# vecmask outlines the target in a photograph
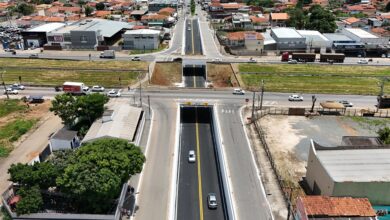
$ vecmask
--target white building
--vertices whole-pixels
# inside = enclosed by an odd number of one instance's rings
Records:
[[[49,142],[50,148],[52,152],[58,150],[73,149],[79,147],[80,143],[80,141],[77,135],[77,131],[68,130],[67,128],[63,127],[63,128],[59,130],[50,137]]]
[[[359,42],[364,43],[366,48],[374,48],[380,45],[387,45],[389,40],[389,39],[376,36],[362,29],[358,28],[346,28],[341,31],[344,35],[345,35],[354,40],[357,42]]]
[[[275,49],[280,50],[306,50],[306,40],[304,36],[303,36],[299,33],[293,28],[287,28],[281,27],[283,28],[272,28],[270,34],[272,38],[276,41],[277,48]]]
[[[320,32],[311,30],[297,30],[298,33],[304,37],[305,37],[306,41],[306,46],[307,44],[308,49],[314,49],[322,51],[320,52],[325,52],[327,47],[328,49],[330,44],[329,41],[324,35],[323,36]]]
[[[122,35],[123,39],[123,49],[127,49],[150,50],[156,49],[159,47],[160,41],[160,34],[161,32],[157,30],[143,29],[139,29],[141,30],[131,30],[127,31]]]

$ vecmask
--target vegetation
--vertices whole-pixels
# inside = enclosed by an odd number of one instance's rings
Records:
[[[104,2],[100,2],[98,3],[97,3],[95,7],[96,7],[96,10],[104,10],[105,9],[105,5]]]
[[[121,190],[122,185],[133,175],[141,172],[145,158],[139,147],[120,139],[102,139],[89,143],[74,151],[70,150],[62,152],[56,153],[53,158],[45,162],[32,165],[22,164],[12,165],[8,172],[10,173],[10,180],[23,186],[25,189],[17,191],[23,197],[16,207],[17,215],[41,211],[42,207],[40,191],[46,191],[51,186],[57,190],[57,195],[67,194],[66,198],[72,201],[70,205],[72,209],[79,213],[106,213],[110,211]],[[30,193],[25,194],[26,191]],[[19,205],[21,202],[23,206]]]
[[[14,8],[16,10],[14,11],[24,15],[29,15],[33,13],[34,11],[34,6],[30,4],[28,4],[24,2],[23,2],[19,4]]]
[[[390,129],[389,127],[385,127],[380,129],[379,129],[377,133],[378,133],[379,139],[385,144],[390,144]]]
[[[0,117],[2,117],[14,112],[19,112],[27,109],[27,106],[21,104],[20,100],[15,99],[11,99],[7,100],[3,99],[5,100],[0,100]]]
[[[194,15],[195,13],[196,5],[195,4],[195,0],[191,0],[190,5],[191,10],[191,14]]]
[[[390,12],[390,1],[388,2],[387,3],[385,7],[385,10],[386,12]]]
[[[104,104],[108,102],[108,97],[104,95],[96,93],[90,94],[83,96],[74,96],[70,94],[66,93],[64,94],[56,95],[54,100],[52,102],[52,106],[49,110],[55,113],[54,114],[59,116],[62,120],[64,124],[70,128],[74,126],[77,118],[78,123],[85,125],[89,127],[97,118],[101,117],[104,111]]]
[[[262,79],[266,81],[266,90],[270,91],[289,92],[321,93],[344,94],[366,94],[377,95],[379,90],[377,84],[383,76],[390,76],[390,69],[386,67],[361,66],[355,67],[350,66],[328,65],[319,65],[301,64],[297,65],[279,64],[240,64],[239,69],[242,80],[248,88],[258,88]],[[390,92],[390,88],[386,88],[386,93]]]
[[[294,27],[298,29],[303,29],[316,30],[322,33],[332,33],[336,30],[337,26],[335,22],[336,19],[334,15],[331,11],[325,9],[319,5],[313,5],[308,11],[302,10],[303,5],[304,1],[303,0],[301,5],[296,4],[298,5],[294,8],[286,10],[290,17],[288,22],[288,26]]]
[[[247,3],[248,5],[261,6],[259,7],[272,8],[274,6],[274,2],[271,0],[248,0]]]
[[[88,6],[86,6],[85,8],[84,6],[85,12],[85,16],[87,17],[91,16],[91,15],[94,10],[92,7]]]
[[[9,142],[13,142],[19,139],[22,135],[26,133],[36,124],[37,120],[33,119],[27,120],[29,119],[17,119],[8,123],[4,126],[0,128],[0,140],[4,140],[5,139],[9,141]]]

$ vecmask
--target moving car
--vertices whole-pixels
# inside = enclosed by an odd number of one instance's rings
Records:
[[[222,59],[218,58],[216,58],[211,61],[213,62],[222,62]]]
[[[217,202],[216,194],[214,193],[209,193],[207,198],[208,208],[211,209],[216,209],[218,205]]]
[[[6,90],[4,90],[4,94],[10,94],[17,95],[18,94],[18,90],[17,90],[10,88],[6,88]]]
[[[364,59],[361,59],[356,63],[361,64],[368,64],[368,61]]]
[[[299,62],[296,60],[290,60],[289,59],[288,64],[297,64]]]
[[[257,61],[253,58],[251,57],[249,60],[250,63],[256,63]]]
[[[130,60],[135,61],[141,61],[141,58],[137,56],[135,57],[134,57]]]
[[[32,54],[28,56],[30,57],[28,58],[35,59],[39,58],[38,54]]]
[[[353,107],[353,104],[350,102],[346,100],[343,100],[338,102],[344,105],[344,107]]]
[[[233,94],[240,95],[244,95],[245,93],[245,91],[241,89],[238,88],[233,90]]]
[[[189,151],[188,162],[193,163],[196,161],[195,152],[194,150],[191,150]]]
[[[303,97],[297,94],[293,94],[289,96],[288,100],[291,101],[303,101]]]
[[[191,28],[189,27],[186,29],[189,31],[191,31]]]
[[[94,86],[93,86],[91,90],[93,91],[91,92],[104,92],[105,88],[101,86],[97,85],[96,85]]]
[[[11,88],[15,90],[23,90],[26,88],[22,85],[17,83],[15,83],[11,85]]]
[[[107,93],[108,98],[109,97],[120,97],[121,95],[120,91],[118,90],[119,91],[111,90]]]

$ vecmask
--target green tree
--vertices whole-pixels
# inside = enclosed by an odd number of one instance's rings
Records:
[[[335,20],[336,19],[334,15],[328,10],[326,10],[319,5],[313,5],[309,10],[308,18],[308,22],[306,23],[305,28],[311,30],[316,30],[322,33],[334,33],[337,27]]]
[[[105,8],[105,4],[102,2],[98,2],[100,3],[97,3],[95,7],[96,7],[96,10],[104,10]]]
[[[42,196],[40,190],[38,186],[34,186],[30,188],[28,187],[22,187],[18,190],[16,194],[20,196],[21,200],[16,204],[16,211],[17,215],[36,213],[42,209],[43,205],[43,201]]]
[[[85,16],[88,17],[92,14],[93,10],[93,8],[89,6],[85,6],[84,10],[85,8]]]
[[[17,183],[23,186],[31,187],[34,186],[38,186],[42,189],[46,189],[52,186],[56,186],[56,179],[59,174],[57,167],[52,164],[45,162],[40,163],[35,163],[34,165],[22,164],[20,163],[16,164],[12,164],[8,171],[10,175],[10,181]]]
[[[105,109],[104,106],[108,101],[110,99],[106,96],[98,93],[94,93],[85,96],[81,96],[77,98],[76,106],[78,119],[79,118],[81,121],[85,120],[91,125],[95,120],[103,115]]]
[[[75,198],[78,198],[77,203],[81,210],[79,211],[106,212],[112,204],[108,203],[115,200],[120,192],[123,183],[131,176],[142,171],[142,168],[145,158],[139,147],[129,143],[127,141],[118,139],[101,139],[87,144],[75,151],[74,159],[73,163],[68,165],[61,177],[57,178],[57,183],[58,187]]]
[[[77,101],[75,97],[70,94],[66,93],[64,94],[56,95],[54,100],[52,100],[52,106],[49,110],[55,113],[54,114],[59,116],[62,120],[65,126],[69,127],[69,128],[73,126],[77,117]]]
[[[305,26],[307,19],[307,17],[302,9],[298,8],[293,8],[287,11],[287,12],[289,15],[289,21],[288,19],[287,24],[289,27],[293,27],[297,29],[303,29]]]
[[[390,12],[390,1],[388,1],[385,7],[385,11],[388,12]]]
[[[34,11],[34,7],[33,5],[22,2],[23,3],[21,3],[16,6],[16,10],[17,12],[22,14],[25,15],[29,15],[33,13]]]
[[[380,140],[385,144],[390,144],[390,129],[389,127],[386,127],[379,129],[377,132],[378,135]]]
[[[195,6],[195,0],[191,0],[190,5],[191,10],[191,14],[194,15],[195,13],[196,4]]]

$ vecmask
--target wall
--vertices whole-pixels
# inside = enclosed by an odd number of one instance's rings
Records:
[[[312,145],[309,150],[309,153],[307,165],[306,180],[309,186],[312,191],[314,190],[314,182],[315,182],[321,191],[321,195],[325,195],[329,196],[333,194],[334,183],[333,181],[322,165],[317,156],[313,145],[313,141],[311,139],[311,145]]]
[[[97,44],[97,39],[96,32],[92,31],[71,31],[71,36],[72,48],[79,49],[94,49]]]
[[[145,49],[147,50],[158,49],[160,41],[159,39],[159,35],[142,35],[136,34],[138,35],[133,34],[135,35],[123,35],[123,49],[136,49],[141,50]],[[137,37],[139,38],[134,38]]]
[[[257,51],[262,52],[264,48],[264,41],[262,40],[257,40],[245,39],[245,46],[247,50],[253,51]]]
[[[65,149],[71,149],[71,144],[70,144],[71,142],[70,141],[55,139],[50,139],[50,146],[52,151],[60,150]]]
[[[387,182],[343,182],[335,183],[334,190],[332,196],[341,196],[362,197],[367,197],[373,205],[390,205],[390,182]]]

